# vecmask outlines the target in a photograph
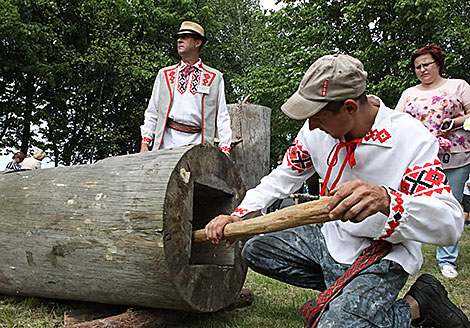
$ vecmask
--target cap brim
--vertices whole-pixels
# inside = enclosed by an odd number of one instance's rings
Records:
[[[298,90],[281,106],[281,110],[288,116],[293,119],[298,120],[304,120],[314,115],[324,108],[328,103],[328,102],[311,101],[304,98],[300,95]]]
[[[199,38],[203,41],[203,43],[207,42],[207,38],[196,32],[188,31],[181,31],[173,35],[174,38],[178,38],[181,35],[191,35],[195,36]]]

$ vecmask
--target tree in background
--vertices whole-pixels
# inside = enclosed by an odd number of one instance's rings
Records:
[[[162,0],[157,2],[148,0],[118,0],[108,1],[86,0],[51,1],[39,0],[5,0],[0,5],[0,12],[5,19],[0,24],[0,53],[2,65],[0,69],[0,136],[0,148],[19,148],[25,152],[33,146],[46,149],[55,162],[66,165],[90,162],[110,156],[136,152],[140,141],[140,127],[156,74],[160,68],[178,62],[173,35],[183,20],[195,20],[201,22],[208,32],[210,40],[203,49],[204,60],[210,65],[214,65],[224,71],[227,80],[227,101],[235,101],[241,90],[234,87],[230,81],[244,74],[247,41],[252,12],[260,11],[258,2],[243,0],[222,1],[208,0]]]
[[[0,3],[0,39],[0,148],[13,148],[25,151],[33,146],[46,149],[55,162],[67,165],[90,162],[110,156],[137,152],[140,141],[140,127],[156,74],[160,68],[178,61],[173,35],[183,20],[195,20],[203,25],[209,37],[201,55],[206,63],[224,72],[228,102],[236,102],[251,93],[250,101],[272,108],[271,157],[274,162],[285,151],[303,122],[292,121],[280,112],[280,107],[297,88],[305,71],[317,58],[330,53],[347,53],[362,60],[369,74],[368,93],[376,94],[390,107],[394,107],[402,91],[417,82],[409,63],[410,55],[420,47],[433,42],[442,46],[446,55],[446,76],[470,80],[470,3],[465,0],[329,0],[283,0],[284,8],[275,12],[265,12],[260,9],[258,1],[242,0],[117,0],[109,1],[87,0],[5,0]]]
[[[414,73],[408,61],[412,53],[422,46],[434,42],[442,46],[445,51],[447,76],[470,80],[470,26],[469,22],[470,2],[463,0],[444,1],[436,0],[386,0],[382,1],[368,0],[292,0],[290,1],[279,1],[285,8],[261,17],[266,27],[256,35],[256,54],[258,65],[253,66],[248,73],[249,77],[246,81],[254,96],[251,100],[273,108],[271,144],[271,160],[275,160],[279,154],[283,154],[302,123],[288,119],[279,108],[297,88],[304,73],[314,61],[325,54],[336,53],[345,53],[360,58],[369,74],[368,93],[378,95],[389,107],[394,108],[403,90],[417,83]]]

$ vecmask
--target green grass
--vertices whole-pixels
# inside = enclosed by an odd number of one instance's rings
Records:
[[[264,327],[277,328],[302,327],[303,323],[299,313],[300,306],[309,299],[315,297],[317,293],[313,291],[294,287],[268,278],[253,272],[249,270],[245,286],[254,292],[255,298],[252,306],[233,310],[209,314],[192,315],[186,327],[205,328],[221,328]],[[43,328],[62,327],[64,311],[71,308],[71,303],[34,298],[25,298],[10,296],[0,296],[0,328]],[[464,311],[466,315],[470,317],[470,254],[470,228],[466,228],[460,242],[460,252],[458,262],[459,277],[455,280],[447,280],[440,275],[435,258],[435,246],[423,245],[423,251],[425,259],[423,267],[420,273],[430,273],[439,278],[448,291],[451,299]],[[417,277],[411,276],[401,294],[402,297]]]
[[[63,322],[63,314],[67,307],[58,302],[31,297],[25,298],[10,296],[0,296],[0,328],[45,328],[60,327]]]

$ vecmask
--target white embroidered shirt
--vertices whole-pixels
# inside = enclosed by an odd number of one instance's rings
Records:
[[[438,158],[438,142],[422,124],[408,115],[387,108],[379,99],[375,98],[381,104],[371,130],[364,136],[354,152],[356,163],[352,168],[347,164],[338,183],[355,179],[361,179],[386,187],[391,200],[389,217],[379,212],[358,223],[336,221],[325,223],[322,228],[330,254],[337,262],[351,265],[364,249],[375,239],[387,240],[393,244],[393,248],[386,258],[398,263],[410,274],[417,274],[422,264],[421,243],[440,245],[453,245],[459,239],[463,229],[463,212],[458,202],[453,196],[440,162]],[[248,191],[244,199],[232,215],[241,216],[260,209],[264,211],[278,198],[284,198],[299,188],[305,180],[316,172],[324,179],[328,169],[327,158],[333,148],[339,141],[319,129],[310,131],[307,120],[284,157],[283,163],[261,180],[257,187]],[[338,164],[332,168],[331,177],[328,182],[329,188],[337,176],[347,152],[346,147],[340,150],[338,156]]]
[[[200,83],[200,70],[202,63],[201,59],[194,65],[195,69],[185,78],[182,71],[189,65],[181,61],[178,67],[177,82],[175,87],[172,106],[169,114],[169,118],[175,121],[186,124],[196,126],[201,126],[202,120],[201,102],[202,94],[197,92],[197,87]],[[217,125],[220,149],[226,153],[230,153],[231,140],[232,136],[230,117],[226,105],[224,85],[224,81],[222,78],[218,88],[218,102]],[[154,137],[157,119],[158,104],[160,85],[160,79],[157,77],[154,84],[152,95],[145,113],[145,118],[144,123],[141,127],[142,142],[150,143]],[[160,149],[164,149],[191,144],[197,144],[201,142],[201,133],[187,133],[172,129],[166,126],[163,141]]]

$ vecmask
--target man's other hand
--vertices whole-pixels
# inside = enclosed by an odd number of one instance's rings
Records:
[[[339,219],[343,221],[360,222],[372,215],[378,212],[380,212],[388,216],[389,214],[390,198],[385,188],[376,184],[358,179],[342,183],[329,192],[331,196],[328,205],[330,212],[330,217],[333,219]]]

